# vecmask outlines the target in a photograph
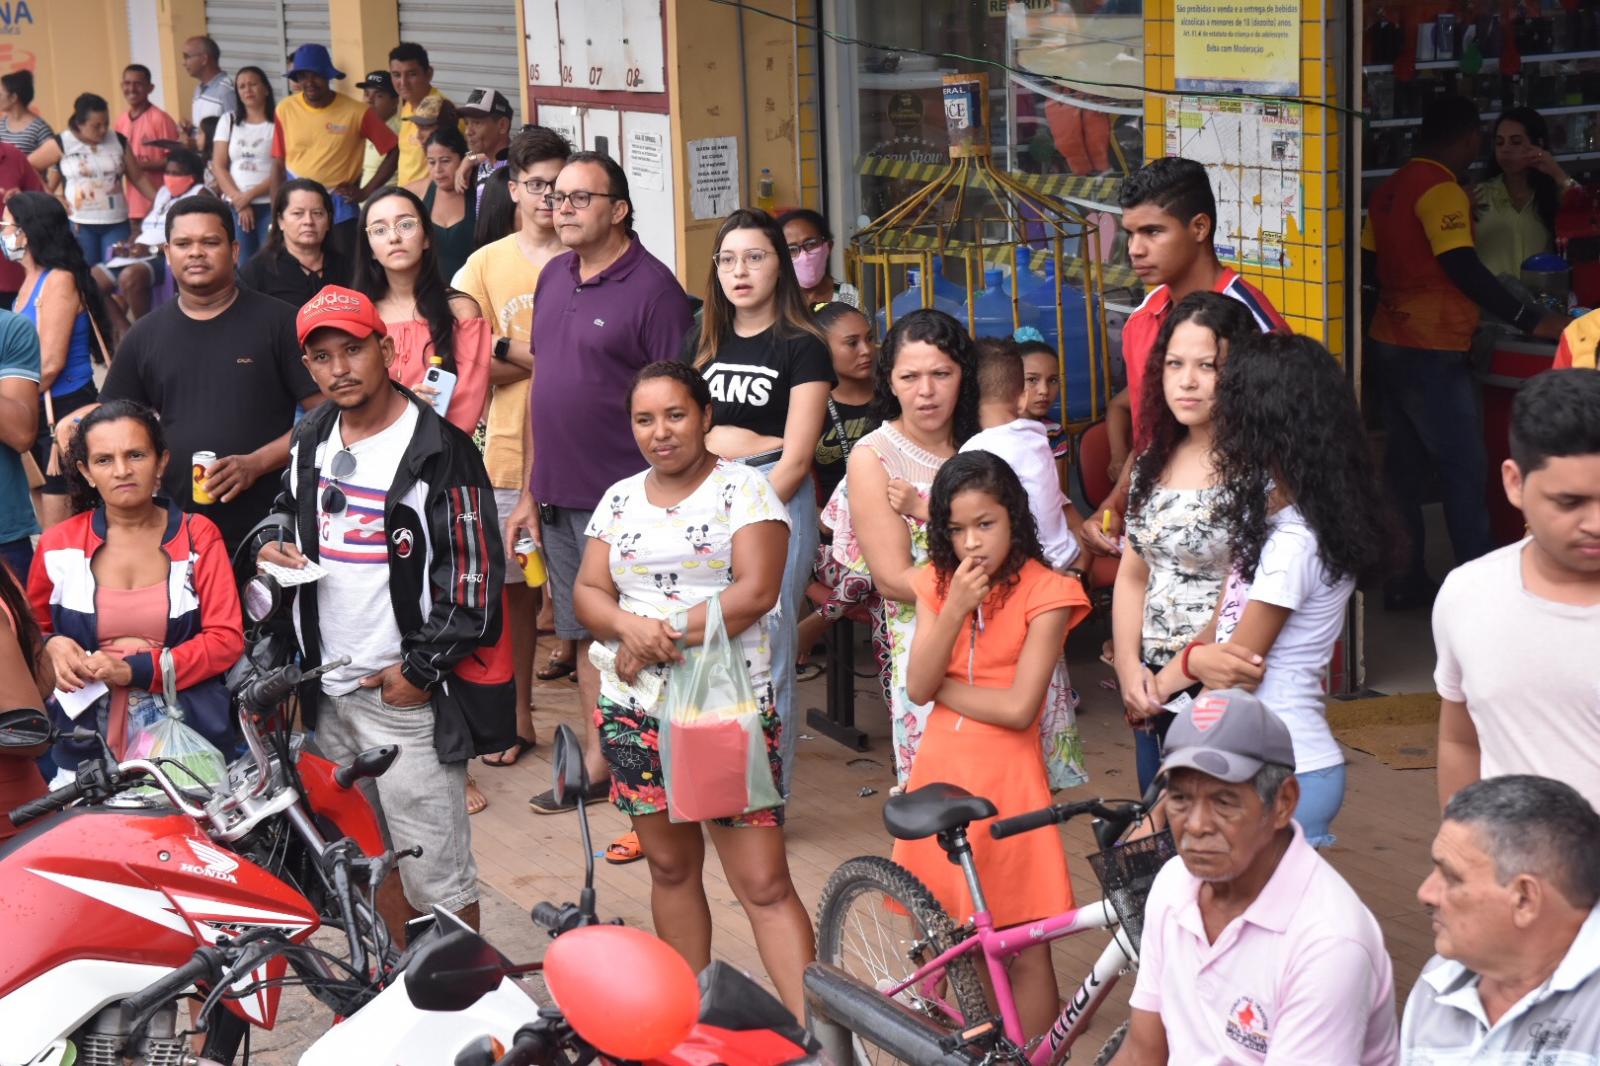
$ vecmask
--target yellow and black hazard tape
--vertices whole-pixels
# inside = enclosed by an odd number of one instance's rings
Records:
[[[1008,171],[1008,176],[1036,192],[1060,198],[1070,197],[1102,203],[1116,203],[1122,181],[1121,177],[1084,177],[1072,175],[1041,175]],[[950,163],[925,163],[900,160],[868,155],[861,157],[857,172],[863,176],[887,177],[928,182],[937,178],[949,169]],[[966,181],[969,186],[979,185],[978,171],[972,171]]]

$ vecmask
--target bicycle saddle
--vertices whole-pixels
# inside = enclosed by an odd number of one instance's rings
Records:
[[[883,810],[884,823],[892,837],[907,840],[920,839],[979,820],[993,817],[998,813],[992,802],[952,784],[935,782],[889,800]]]

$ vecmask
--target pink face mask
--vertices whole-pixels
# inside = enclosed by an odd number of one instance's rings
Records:
[[[817,286],[827,274],[828,266],[828,257],[831,250],[831,243],[824,243],[810,252],[802,252],[792,259],[799,284],[802,289],[809,289]]]

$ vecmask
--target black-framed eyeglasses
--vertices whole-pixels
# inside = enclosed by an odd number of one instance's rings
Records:
[[[347,496],[338,483],[353,476],[357,467],[356,455],[346,448],[342,448],[332,457],[324,474],[329,483],[323,489],[320,500],[322,512],[332,515],[342,513],[348,505]]]
[[[531,195],[542,196],[553,187],[553,183],[550,179],[538,178],[529,178],[518,183]]]
[[[622,199],[618,195],[602,192],[593,192],[585,190],[576,190],[569,193],[547,193],[544,197],[546,206],[552,210],[556,210],[569,200],[575,209],[580,210],[587,208],[591,204],[592,197],[600,196],[612,199]]]
[[[793,258],[803,254],[808,254],[829,243],[826,239],[819,238],[810,238],[797,244],[792,243],[787,245],[788,254]]]

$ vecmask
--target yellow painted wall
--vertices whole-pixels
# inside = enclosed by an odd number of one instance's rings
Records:
[[[1303,217],[1287,236],[1291,265],[1287,270],[1239,267],[1241,273],[1260,288],[1296,331],[1319,339],[1341,360],[1350,347],[1345,312],[1345,284],[1349,265],[1345,251],[1347,222],[1339,172],[1346,119],[1335,111],[1306,104],[1302,147]],[[1301,0],[1301,98],[1332,103],[1337,100],[1336,74],[1323,25],[1323,0]],[[1163,89],[1175,88],[1173,0],[1145,0],[1146,84]],[[1163,156],[1167,96],[1146,93],[1146,154],[1149,159]]]
[[[56,130],[64,127],[77,94],[91,91],[107,99],[113,114],[121,109],[120,74],[129,61],[126,12],[123,0],[12,0],[9,23],[0,24],[0,71],[32,69],[36,87],[35,108]]]
[[[344,92],[359,98],[361,92],[352,86],[369,71],[388,68],[388,53],[399,41],[397,3],[393,0],[331,0],[329,8],[332,57],[335,67],[351,74]]]
[[[679,227],[677,274],[691,292],[701,296],[719,219],[693,220],[684,144],[690,140],[729,136],[738,137],[743,204],[755,205],[757,180],[763,166],[771,171],[778,207],[814,202],[818,185],[814,175],[803,191],[800,161],[802,150],[800,80],[807,72],[815,82],[815,66],[802,70],[797,53],[797,31],[790,24],[755,13],[696,0],[667,0],[667,78],[670,97],[675,186]],[[751,0],[751,6],[794,18],[798,9],[794,0]],[[814,133],[808,141],[813,173],[817,151]]]

